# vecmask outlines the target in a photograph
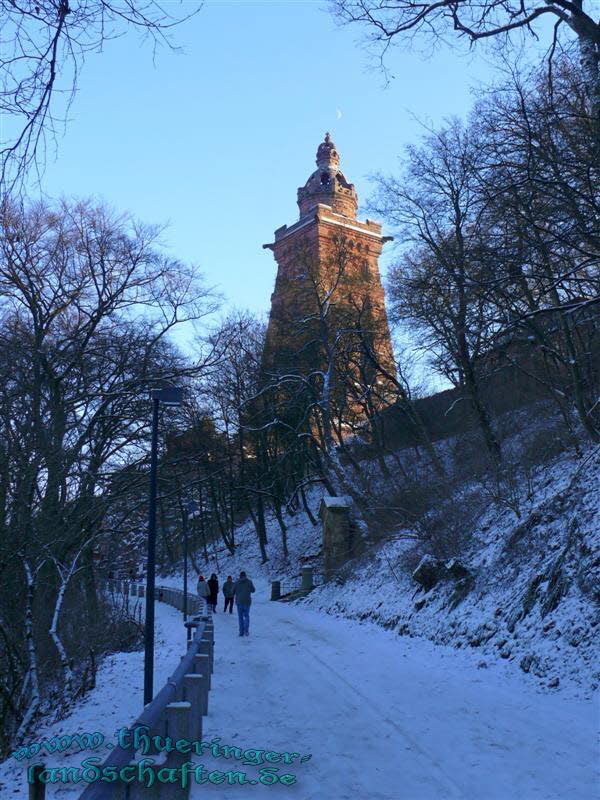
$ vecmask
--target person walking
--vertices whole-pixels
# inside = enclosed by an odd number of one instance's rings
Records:
[[[233,605],[235,584],[233,583],[232,576],[228,576],[226,581],[223,585],[224,605],[224,613],[229,609],[229,613],[231,614],[233,610]]]
[[[234,593],[238,612],[239,628],[239,636],[249,636],[249,616],[251,601],[251,594],[255,592],[255,588],[251,580],[246,576],[246,572],[242,571],[238,580],[235,584]]]
[[[218,592],[219,586],[217,576],[213,573],[208,581],[208,585],[210,592],[208,603],[212,607],[212,611],[216,614],[217,608],[218,596]]]
[[[204,604],[204,612],[206,613],[208,610],[210,591],[209,587],[203,576],[199,574],[198,578],[197,589],[197,593],[200,599]]]

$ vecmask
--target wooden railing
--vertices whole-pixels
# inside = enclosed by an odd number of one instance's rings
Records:
[[[133,597],[144,598],[145,592],[145,585],[123,579],[110,579],[104,582],[104,588],[111,593],[116,593]],[[183,612],[185,599],[183,591],[169,587],[159,586],[155,590],[155,598],[159,601],[164,602],[174,607]],[[187,611],[188,615],[196,615],[200,613],[204,610],[203,603],[195,593],[187,592]]]
[[[183,739],[190,741],[202,740],[202,718],[208,712],[208,699],[214,662],[214,630],[211,614],[198,614],[202,602],[197,596],[188,593],[187,607],[190,618],[184,623],[187,630],[187,650],[175,672],[128,730],[132,742],[135,728],[143,728],[148,737],[169,737],[175,742]],[[180,783],[165,783],[155,780],[151,789],[136,780],[130,783],[118,780],[109,783],[98,781],[89,784],[78,800],[151,800],[184,800],[189,797],[189,785],[184,788]],[[179,768],[183,762],[190,760],[190,754],[177,751],[162,752],[153,747],[144,755],[155,762],[150,767],[155,773],[164,768]],[[124,767],[136,765],[138,759],[133,749],[116,746],[99,769],[112,768],[118,773]],[[183,612],[184,593],[176,589],[160,586],[155,589],[155,599],[169,604]],[[144,597],[145,587],[139,584],[117,580],[106,582],[103,588],[111,592]],[[29,786],[29,800],[45,800],[45,786],[39,779]]]

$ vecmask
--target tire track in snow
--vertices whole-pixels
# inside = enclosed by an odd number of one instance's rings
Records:
[[[472,800],[465,792],[447,773],[432,754],[426,750],[395,721],[391,718],[354,684],[350,681],[336,669],[320,657],[303,642],[299,642],[302,652],[306,652],[325,670],[333,675],[337,681],[343,684],[350,690],[353,698],[357,696],[363,701],[361,712],[369,711],[378,722],[387,724],[410,744],[411,750],[417,753],[425,762],[426,767],[434,766],[438,774],[437,778],[429,773],[429,777],[433,779],[440,791],[440,795],[451,800]],[[310,629],[302,628],[288,620],[283,620],[314,638],[316,632]],[[317,638],[331,645],[326,638],[317,634]],[[356,705],[352,704],[357,712]],[[345,701],[350,705],[351,701]],[[373,731],[378,729],[374,726]]]

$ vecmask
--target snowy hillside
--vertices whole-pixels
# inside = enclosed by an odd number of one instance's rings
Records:
[[[464,562],[474,577],[464,599],[458,583],[450,577],[425,592],[403,571],[395,568],[407,547],[400,541],[383,547],[361,566],[341,585],[329,584],[314,592],[305,602],[325,610],[363,619],[369,618],[406,636],[420,636],[459,648],[476,648],[482,655],[481,666],[498,657],[514,663],[547,686],[554,687],[566,678],[594,690],[600,681],[599,637],[600,571],[600,453],[594,451],[584,465],[564,457],[540,475],[539,490],[525,519],[516,525],[513,513],[491,508],[483,518],[476,542]]]
[[[449,571],[440,561],[441,574],[435,586],[426,592],[411,576],[423,553],[412,542],[396,538],[370,550],[346,566],[335,580],[319,586],[299,603],[334,614],[375,623],[406,637],[423,637],[435,642],[473,651],[482,670],[497,658],[519,668],[538,684],[551,689],[571,683],[586,695],[600,684],[599,664],[600,618],[600,449],[591,447],[578,457],[571,451],[531,471],[526,494],[519,501],[520,519],[512,509],[487,503],[467,538],[469,544]],[[315,565],[317,583],[322,583],[319,553],[321,546],[321,523],[313,526],[301,510],[286,519],[290,558],[288,564],[282,558],[279,527],[274,517],[268,519],[269,561],[262,566],[254,528],[247,522],[237,530],[237,553],[232,557],[223,551],[205,567],[207,572],[217,571],[220,578],[245,568],[253,577],[282,580],[282,593],[300,587],[300,568],[305,564]],[[462,485],[456,491],[456,502],[484,502],[472,486]],[[317,515],[319,491],[313,490],[310,499],[313,511]]]

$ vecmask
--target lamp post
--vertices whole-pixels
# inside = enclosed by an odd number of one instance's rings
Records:
[[[181,406],[183,399],[183,389],[178,387],[167,387],[162,389],[155,389],[151,391],[152,407],[152,422],[150,476],[147,562],[146,591],[145,622],[144,693],[144,706],[151,702],[153,695],[154,638],[155,606],[155,569],[156,547],[156,512],[157,490],[157,456],[159,407],[161,403],[166,406]]]
[[[188,600],[188,520],[196,516],[199,512],[199,507],[197,503],[191,499],[186,502],[185,510],[182,517],[184,540],[184,574],[183,579],[184,589],[183,587],[184,595],[183,614],[184,622],[187,618]]]

